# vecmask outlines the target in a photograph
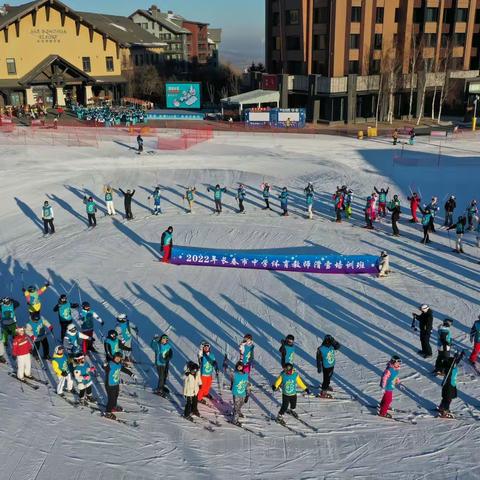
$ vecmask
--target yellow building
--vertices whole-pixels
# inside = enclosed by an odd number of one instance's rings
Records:
[[[50,105],[64,105],[69,98],[86,105],[95,98],[119,99],[124,94],[126,80],[121,70],[128,70],[133,56],[149,52],[148,63],[155,63],[162,51],[162,43],[126,18],[130,25],[122,25],[119,19],[115,21],[103,21],[91,14],[76,12],[58,0],[39,0],[15,7],[7,6],[0,10],[0,104],[9,105],[33,104],[38,101]]]

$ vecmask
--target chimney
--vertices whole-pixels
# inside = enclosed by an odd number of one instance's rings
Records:
[[[158,17],[160,13],[160,10],[156,5],[152,5],[149,10],[151,15],[155,18],[159,18]]]

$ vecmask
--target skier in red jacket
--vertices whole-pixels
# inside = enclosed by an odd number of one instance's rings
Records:
[[[418,223],[417,214],[417,210],[419,205],[421,201],[421,199],[416,192],[413,192],[411,197],[407,197],[410,202],[411,213],[412,217],[410,220],[410,223]]]
[[[13,340],[12,355],[16,358],[17,364],[17,378],[22,381],[24,377],[31,378],[31,360],[32,342],[30,338],[25,334],[25,329],[22,327],[18,327],[16,330],[16,334]]]

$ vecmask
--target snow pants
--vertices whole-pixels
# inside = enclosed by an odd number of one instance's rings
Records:
[[[328,391],[328,390],[330,386],[331,379],[333,375],[334,371],[334,367],[331,367],[327,368],[323,367],[323,380],[321,388],[322,391]]]
[[[409,221],[416,223],[418,223],[417,212],[417,205],[413,206],[415,207],[411,206],[411,211],[412,219]]]
[[[446,360],[450,357],[449,351],[447,351],[439,350],[438,353],[435,365],[435,372],[438,372],[446,374],[445,364]]]
[[[215,200],[215,210],[217,213],[221,213],[222,211],[222,204],[221,200]]]
[[[480,353],[480,342],[475,342],[474,345],[472,352],[469,358],[470,361],[472,362],[476,362],[478,357]]]
[[[452,226],[453,222],[453,212],[449,212],[445,211],[445,217],[444,226],[448,227]]]
[[[62,343],[65,336],[67,329],[68,325],[72,323],[72,321],[67,321],[69,322],[60,322],[61,334],[61,336],[60,336]]]
[[[379,414],[380,416],[384,416],[387,414],[393,400],[393,391],[385,391],[380,404],[380,409]]]
[[[95,214],[93,213],[89,213],[87,214],[88,218],[88,222],[89,226],[94,227],[97,225],[96,218]]]
[[[463,234],[461,233],[457,233],[456,236],[456,247],[455,247],[457,251],[459,251],[463,250],[462,240],[463,238]]]
[[[78,393],[80,399],[83,399],[85,395],[89,398],[92,394],[92,383],[90,383],[87,387],[83,388],[80,388],[80,385],[78,385],[79,392]]]
[[[24,355],[20,355],[16,357],[17,365],[17,376],[21,381],[26,375],[27,377],[31,376],[31,356],[30,354],[26,354]]]
[[[197,395],[197,397],[199,401],[203,399],[204,397],[208,395],[212,384],[213,378],[213,376],[209,375],[211,376],[201,376],[202,384],[199,391]]]
[[[106,201],[107,211],[108,215],[116,215],[116,213],[113,201],[111,199],[110,201]]]
[[[43,354],[43,358],[48,360],[49,356],[49,344],[48,339],[49,338],[45,337],[40,340],[34,342],[34,354],[35,356],[39,355],[40,347],[41,346],[42,346]]]
[[[399,219],[399,217],[397,214],[393,213],[391,218],[393,235],[397,236],[400,235],[400,234],[397,223]]]
[[[190,213],[193,213],[193,209],[194,201],[192,200],[188,200],[188,202]]]
[[[164,245],[163,248],[163,253],[162,262],[164,263],[168,263],[170,262],[171,254],[171,245]]]
[[[62,376],[58,377],[57,387],[56,392],[59,396],[63,393],[65,385],[66,384],[68,393],[69,392],[71,392],[73,388],[73,381],[72,377],[70,373],[68,373],[67,376]]]
[[[119,392],[119,385],[116,385],[112,386],[106,385],[107,401],[106,412],[110,414],[113,410],[113,409],[117,407],[117,403]]]
[[[188,417],[193,413],[199,412],[198,411],[198,400],[196,396],[188,396],[190,397],[185,397],[186,401],[184,412],[184,417]]]
[[[335,208],[336,218],[336,222],[340,223],[342,219],[341,216],[341,212],[342,212],[341,208]]]
[[[442,391],[442,400],[439,409],[449,411],[450,407],[451,401],[457,397],[457,388],[452,386],[448,383],[443,386]]]
[[[380,202],[378,208],[378,216],[382,215],[383,216],[385,217],[386,215],[386,203],[382,202]]]
[[[308,215],[309,219],[312,219],[313,217],[313,213],[312,208],[313,210],[313,205],[308,205],[307,210]]]
[[[125,215],[127,220],[133,219],[133,216],[131,208],[131,203],[126,203],[124,204],[125,210]]]
[[[233,421],[234,423],[238,422],[241,414],[241,410],[245,402],[246,397],[234,396],[233,399]]]
[[[53,219],[43,219],[44,231],[44,233],[45,235],[49,233],[50,232],[51,234],[55,233],[54,222],[53,224]]]
[[[8,343],[9,336],[10,337],[12,337],[12,340],[15,335],[17,325],[16,322],[15,322],[8,325],[2,325],[1,329],[2,333],[1,338],[1,342],[5,347]]]
[[[160,204],[154,204],[153,213],[153,214],[158,215],[160,212],[161,214],[161,208]]]
[[[239,212],[242,213],[245,211],[244,204],[243,206],[243,201],[242,199],[238,199],[239,208]]]
[[[264,197],[264,201],[266,205],[264,208],[265,209],[271,209],[269,203],[269,199]]]
[[[423,228],[423,235],[422,243],[424,243],[425,244],[430,242],[429,235],[429,225],[424,225]]]
[[[157,365],[158,381],[157,389],[160,393],[164,391],[165,384],[168,377],[168,369],[169,369],[168,365]]]
[[[297,395],[288,395],[282,394],[282,404],[280,410],[278,414],[280,416],[284,414],[290,408],[291,410],[295,410],[297,402]]]
[[[429,331],[420,331],[420,335],[421,347],[423,354],[427,356],[431,356],[432,354],[432,350],[430,344],[430,338],[431,332]]]

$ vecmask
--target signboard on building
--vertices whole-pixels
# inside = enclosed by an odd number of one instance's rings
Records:
[[[182,109],[201,109],[201,83],[166,83],[166,104],[167,108]]]
[[[261,84],[261,88],[262,90],[266,90],[277,91],[278,89],[278,76],[275,74],[263,74],[262,77]]]

